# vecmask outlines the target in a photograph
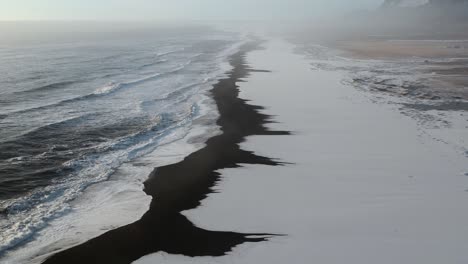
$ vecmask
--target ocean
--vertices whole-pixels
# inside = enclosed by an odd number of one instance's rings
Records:
[[[74,25],[15,25],[18,30],[9,30],[8,36],[0,41],[0,258],[14,255],[17,248],[27,248],[29,243],[46,235],[51,222],[73,213],[74,209],[70,204],[80,198],[86,190],[95,185],[109,180],[115,172],[124,165],[156,152],[162,147],[182,140],[193,130],[194,121],[207,116],[214,124],[216,108],[206,93],[218,79],[224,76],[227,69],[227,59],[245,40],[245,36],[203,27],[147,26],[137,28],[108,26],[96,29],[89,24],[79,30],[67,30]],[[131,171],[118,176],[120,181],[132,181],[134,176]],[[5,30],[9,25],[2,24],[0,29]],[[145,165],[155,167],[158,163]]]

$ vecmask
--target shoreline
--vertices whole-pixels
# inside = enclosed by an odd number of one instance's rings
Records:
[[[234,247],[246,242],[262,242],[275,235],[263,233],[243,233],[210,231],[199,228],[180,212],[187,210],[197,208],[208,195],[215,192],[213,189],[222,176],[218,170],[239,167],[243,164],[259,164],[273,166],[279,166],[284,164],[271,158],[259,156],[250,151],[246,151],[240,148],[240,143],[244,142],[247,136],[256,135],[290,135],[288,131],[270,131],[265,125],[272,122],[270,116],[258,112],[264,107],[247,104],[247,101],[240,98],[237,83],[243,81],[251,72],[258,71],[250,68],[245,61],[245,54],[258,48],[259,43],[250,43],[243,46],[240,51],[230,57],[230,63],[233,68],[229,73],[227,78],[220,79],[210,92],[214,99],[220,113],[217,123],[223,133],[208,140],[205,147],[189,155],[181,162],[155,169],[144,184],[146,194],[153,197],[149,211],[137,222],[115,229],[82,244],[60,252],[48,258],[44,263],[130,263],[144,256],[161,251],[188,256],[223,256]]]
[[[311,60],[296,52],[296,46],[280,39],[273,39],[263,45],[264,49],[247,54],[247,61],[253,68],[271,70],[270,74],[252,73],[247,82],[240,83],[241,97],[266,108],[269,114],[278,115],[277,122],[267,125],[271,130],[295,130],[291,136],[283,137],[259,136],[249,137],[240,147],[293,163],[294,166],[273,167],[253,164],[238,168],[226,169],[221,172],[227,175],[216,187],[217,192],[213,193],[195,210],[184,211],[184,215],[198,226],[212,230],[229,230],[253,232],[276,232],[288,236],[274,237],[266,243],[248,243],[241,245],[227,256],[194,258],[161,252],[139,259],[135,264],[169,263],[174,264],[238,263],[249,264],[268,263],[272,264],[295,263],[377,263],[381,264],[408,263],[438,264],[443,263],[467,263],[466,249],[468,242],[465,238],[468,231],[465,227],[468,215],[461,202],[467,199],[466,187],[468,183],[466,157],[458,147],[467,147],[466,121],[461,120],[463,127],[428,129],[421,126],[413,119],[401,113],[396,106],[372,100],[372,95],[343,83],[344,72],[319,70],[314,69]],[[450,139],[450,145],[438,140]]]

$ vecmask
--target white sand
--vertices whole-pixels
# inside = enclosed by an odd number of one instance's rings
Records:
[[[284,167],[250,166],[222,171],[224,179],[218,187],[219,192],[206,199],[201,207],[184,213],[201,228],[225,231],[282,233],[288,236],[275,238],[268,242],[243,244],[225,257],[213,258],[209,257],[195,258],[158,253],[140,259],[137,264],[162,263],[257,263],[382,264],[449,264],[468,263],[468,178],[464,175],[468,170],[467,156],[459,149],[467,149],[468,130],[454,132],[445,127],[436,133],[457,136],[460,148],[434,140],[430,134],[423,133],[415,120],[403,115],[393,106],[373,103],[364,92],[341,84],[342,73],[310,70],[309,63],[300,55],[293,54],[291,45],[280,41],[271,41],[266,44],[267,49],[250,53],[247,60],[254,68],[272,70],[274,73],[253,73],[247,82],[240,84],[243,98],[251,99],[253,104],[268,106],[267,113],[275,115],[280,124],[272,124],[271,128],[293,130],[294,136],[252,136],[242,147],[257,153],[295,163]]]

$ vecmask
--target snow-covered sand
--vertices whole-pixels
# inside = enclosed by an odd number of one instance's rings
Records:
[[[433,131],[421,133],[423,129],[413,118],[403,115],[396,106],[377,104],[364,92],[342,84],[343,73],[310,69],[308,61],[298,54],[294,54],[292,45],[276,39],[265,43],[266,49],[252,52],[246,60],[254,69],[271,70],[271,73],[255,72],[240,85],[241,97],[251,100],[253,104],[267,106],[266,113],[276,115],[277,124],[272,124],[271,128],[294,131],[293,136],[252,136],[241,146],[258,154],[294,163],[283,167],[249,165],[245,167],[221,171],[224,178],[217,188],[219,192],[209,196],[201,207],[184,213],[199,227],[214,230],[284,234],[266,242],[240,245],[228,256],[195,258],[158,253],[144,257],[134,263],[140,264],[161,263],[306,263],[413,264],[468,263],[468,178],[465,174],[468,170],[467,154],[461,150],[468,149],[468,130],[465,126],[454,132],[449,128],[442,128],[434,133],[442,137],[446,135],[457,136],[458,147],[434,139]]]

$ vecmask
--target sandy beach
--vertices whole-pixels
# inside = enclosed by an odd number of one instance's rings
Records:
[[[423,57],[428,59],[439,58],[452,58],[456,57],[461,58],[468,58],[468,39],[450,40],[431,39],[432,36],[427,36],[428,40],[400,39],[396,35],[394,40],[390,37],[373,38],[351,41],[353,40],[338,42],[336,46],[350,52],[350,56],[355,56],[359,58],[378,59],[417,57]]]
[[[183,213],[198,226],[212,230],[234,230],[238,232],[260,232],[285,234],[285,236],[270,238],[267,242],[242,244],[224,257],[191,258],[162,252],[141,258],[137,263],[303,263],[308,262],[337,263],[463,263],[467,261],[466,253],[468,229],[464,227],[468,217],[462,201],[467,199],[466,154],[458,148],[434,139],[434,133],[422,129],[412,118],[402,115],[394,106],[375,104],[366,94],[340,82],[341,73],[309,69],[309,63],[303,56],[293,53],[293,45],[280,41],[265,43],[266,49],[249,53],[246,60],[252,68],[269,69],[272,73],[254,73],[240,85],[240,96],[267,108],[261,112],[275,115],[275,123],[268,126],[272,130],[291,130],[293,135],[284,137],[252,136],[241,144],[242,148],[292,163],[279,167],[245,164],[241,168],[221,170],[222,179],[201,206]],[[466,133],[457,134],[449,128],[437,130],[439,136],[450,135],[462,140],[462,148],[466,149]]]
[[[278,161],[242,149],[238,146],[249,135],[289,135],[288,131],[275,131],[267,129],[264,125],[270,122],[270,116],[258,112],[262,107],[248,104],[245,100],[238,98],[237,83],[243,80],[252,71],[245,63],[244,58],[246,53],[258,47],[258,42],[243,46],[240,51],[232,56],[230,61],[233,68],[228,78],[220,80],[211,91],[220,113],[218,122],[223,134],[208,139],[204,148],[191,154],[179,163],[156,168],[145,183],[144,193],[153,197],[149,211],[137,222],[108,232],[83,244],[61,252],[47,259],[44,263],[130,263],[148,254],[161,251],[189,256],[221,256],[232,250],[237,245],[248,242],[262,242],[276,235],[267,233],[238,233],[226,231],[212,231],[200,228],[195,225],[180,212],[196,208],[211,193],[222,176],[217,170],[238,167],[242,164],[260,164],[272,166],[283,165]]]
[[[230,57],[231,70],[226,78],[219,80],[210,92],[219,112],[217,124],[221,132],[207,140],[205,145],[179,162],[155,168],[144,183],[144,193],[152,198],[149,210],[137,221],[121,227],[116,227],[84,243],[67,249],[51,248],[53,253],[42,263],[134,263],[139,264],[162,263],[300,263],[310,262],[331,263],[463,263],[468,261],[466,254],[468,229],[465,224],[468,220],[468,214],[463,205],[468,196],[468,169],[466,161],[468,155],[467,120],[466,112],[451,109],[450,115],[440,109],[450,126],[424,126],[412,115],[403,114],[400,104],[388,104],[375,99],[375,95],[345,82],[346,71],[318,68],[312,55],[299,54],[295,45],[280,39],[268,39],[263,42],[246,44],[240,51]],[[416,111],[440,111],[422,108]]]
[[[408,70],[410,74],[423,76],[423,84],[418,86],[409,87],[404,95],[412,94],[410,90],[416,90],[419,92],[416,97],[435,100],[439,99],[450,100],[468,100],[468,41],[465,36],[458,39],[434,39],[434,36],[428,35],[426,36],[419,36],[420,39],[412,39],[407,36],[369,37],[358,40],[347,40],[337,41],[330,45],[342,52],[342,56],[353,59],[360,60],[382,61],[391,64],[400,64],[402,68],[412,65],[412,69]],[[393,93],[391,89],[386,92]]]
[[[342,1],[268,0],[251,2],[247,0],[227,1],[43,1],[25,0],[0,3],[0,235],[0,264],[309,264],[468,264],[468,101],[468,0],[372,0]]]

